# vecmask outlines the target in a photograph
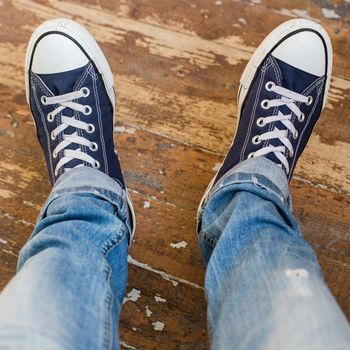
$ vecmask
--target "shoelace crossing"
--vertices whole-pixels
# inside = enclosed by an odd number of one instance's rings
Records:
[[[248,155],[248,158],[263,156],[273,152],[277,158],[285,168],[287,174],[289,174],[290,168],[287,158],[286,151],[288,150],[290,156],[293,157],[294,153],[293,147],[288,137],[289,131],[294,139],[298,138],[298,132],[291,120],[294,113],[301,124],[305,119],[305,115],[296,104],[298,102],[310,105],[313,101],[312,97],[303,95],[277,85],[270,81],[265,84],[266,90],[275,92],[282,97],[278,99],[264,100],[260,103],[263,109],[268,109],[272,107],[286,106],[290,109],[291,113],[285,116],[280,110],[276,116],[261,117],[257,119],[257,124],[259,127],[263,127],[268,124],[276,122],[280,122],[287,128],[282,130],[275,126],[273,130],[253,137],[252,140],[253,144],[257,144],[267,140],[279,139],[282,144],[281,146],[274,146],[270,145],[262,148]]]
[[[63,151],[63,156],[58,162],[55,169],[55,176],[58,176],[60,169],[73,159],[77,159],[83,162],[88,162],[93,168],[99,168],[100,166],[99,162],[91,156],[81,150],[81,146],[89,147],[93,151],[97,151],[98,147],[96,143],[78,135],[78,130],[71,134],[64,134],[64,132],[68,127],[72,127],[76,129],[84,130],[88,133],[93,133],[95,129],[94,125],[80,120],[75,119],[75,117],[67,117],[62,114],[60,125],[51,132],[51,139],[55,140],[58,135],[62,133],[62,140],[55,148],[52,154],[54,159],[58,156],[59,152]],[[73,101],[83,97],[89,96],[90,92],[88,88],[84,87],[79,90],[65,94],[51,97],[43,96],[41,98],[41,103],[44,105],[60,105],[47,115],[47,119],[50,123],[55,120],[55,116],[62,112],[66,108],[83,113],[85,115],[90,115],[93,109],[89,106],[74,102]],[[73,143],[79,146],[75,149],[65,149]],[[65,171],[72,169],[65,167]],[[84,166],[80,164],[74,167]]]

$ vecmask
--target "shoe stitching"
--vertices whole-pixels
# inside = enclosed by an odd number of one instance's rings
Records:
[[[39,111],[46,136],[48,148],[50,151],[51,147],[51,141],[49,133],[47,128],[45,115],[43,112],[37,97],[37,88],[41,89],[41,86],[37,84],[37,83],[34,78],[36,77],[32,76],[32,93],[34,97],[38,111]],[[54,176],[52,158],[51,152],[47,152],[49,153],[49,162],[50,166],[51,174],[50,173],[53,182],[55,181]],[[46,91],[45,87],[43,90]]]
[[[97,91],[96,80],[93,80],[93,86],[96,102],[98,114],[98,122],[100,130],[100,139],[102,147],[102,152],[105,165],[105,172],[108,173],[108,168],[106,152],[106,146],[103,133],[103,128],[102,121],[101,117],[102,115],[100,107],[98,92]]]
[[[263,86],[262,82],[264,81],[265,72],[266,71],[262,70],[261,78],[259,82],[257,92],[260,92],[256,94],[255,99],[253,106],[253,111],[251,115],[248,128],[248,132],[245,139],[240,155],[240,161],[241,163],[244,159],[245,158],[244,155],[245,154],[248,143],[251,136],[251,129],[255,118],[256,110],[258,103],[259,97],[261,92],[262,84]]]

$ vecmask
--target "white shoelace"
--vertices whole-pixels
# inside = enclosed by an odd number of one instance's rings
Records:
[[[263,134],[254,136],[251,141],[255,144],[258,144],[263,141],[268,140],[279,139],[282,145],[277,147],[272,145],[264,147],[255,152],[249,154],[248,158],[253,157],[257,157],[266,155],[273,152],[275,155],[285,168],[288,175],[290,170],[290,169],[286,154],[287,149],[291,158],[294,154],[294,149],[288,137],[290,131],[294,139],[298,138],[298,132],[291,121],[293,113],[295,114],[299,122],[304,122],[305,116],[296,104],[298,102],[310,105],[313,101],[311,96],[308,97],[277,85],[271,81],[266,83],[265,87],[267,91],[272,91],[282,96],[280,99],[264,100],[261,103],[262,108],[267,109],[284,105],[290,109],[292,113],[285,115],[280,111],[274,116],[262,117],[257,120],[257,125],[261,127],[265,126],[267,124],[280,121],[286,128],[286,129],[281,130],[276,127],[274,129]]]
[[[55,176],[57,176],[61,168],[69,162],[74,159],[89,163],[93,168],[99,168],[100,166],[98,161],[86,153],[82,152],[80,146],[84,146],[88,147],[93,151],[97,151],[98,147],[96,143],[78,135],[77,131],[72,134],[64,134],[64,130],[69,127],[84,130],[88,133],[93,133],[95,129],[94,125],[78,120],[73,117],[67,117],[62,114],[61,124],[51,132],[51,139],[55,140],[58,135],[62,132],[62,140],[53,151],[53,158],[56,158],[59,152],[63,150],[63,157],[58,162],[55,169]],[[72,101],[83,97],[87,97],[90,93],[89,88],[84,87],[77,91],[52,97],[42,96],[40,101],[44,105],[53,105],[58,104],[59,106],[47,115],[47,119],[50,123],[54,121],[56,115],[60,113],[66,108],[83,113],[85,115],[90,115],[93,110],[90,106],[77,103]],[[79,146],[75,149],[67,149],[65,148],[72,144],[76,144]],[[65,171],[72,169],[67,167],[63,170]],[[84,166],[80,164],[74,167]]]

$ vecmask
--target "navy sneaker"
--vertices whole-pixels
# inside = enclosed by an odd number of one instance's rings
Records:
[[[256,157],[265,157],[282,167],[289,181],[297,162],[308,141],[314,127],[325,105],[331,77],[332,63],[332,49],[330,39],[326,32],[319,24],[303,19],[293,19],[282,24],[269,34],[259,46],[248,63],[241,78],[238,96],[238,124],[232,145],[221,167],[209,185],[202,199],[199,209],[202,207],[211,188],[222,176],[239,163],[249,158]]]
[[[117,153],[114,144],[115,97],[113,76],[107,61],[99,46],[86,29],[75,22],[67,19],[56,19],[45,22],[35,30],[28,44],[25,67],[26,95],[35,123],[38,138],[45,157],[51,183],[54,184],[61,175],[71,169],[83,166],[95,168],[103,172],[115,180],[125,189],[125,185]],[[135,222],[131,199],[126,191],[131,214],[134,228]]]

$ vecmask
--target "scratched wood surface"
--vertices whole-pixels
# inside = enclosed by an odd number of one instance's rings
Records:
[[[327,107],[297,167],[291,185],[295,214],[299,220],[306,238],[316,250],[328,284],[346,315],[350,318],[350,214],[350,139],[349,97],[350,93],[350,66],[348,55],[350,40],[350,6],[348,1],[262,0],[241,1],[223,0],[170,0],[166,1],[148,0],[86,0],[72,1],[42,0],[37,2],[26,0],[0,1],[0,289],[14,276],[19,250],[25,243],[32,229],[37,215],[50,189],[42,155],[34,135],[34,127],[25,101],[23,67],[26,44],[34,28],[44,20],[55,17],[67,17],[79,21],[95,36],[109,60],[115,77],[118,100],[118,114],[115,136],[127,183],[135,203],[138,227],[130,257],[129,282],[120,327],[123,349],[207,349],[206,315],[203,285],[204,272],[195,237],[195,214],[200,197],[228,149],[236,122],[236,95],[240,75],[253,50],[274,27],[292,17],[310,18],[321,22],[329,32],[334,45],[334,72]]]

